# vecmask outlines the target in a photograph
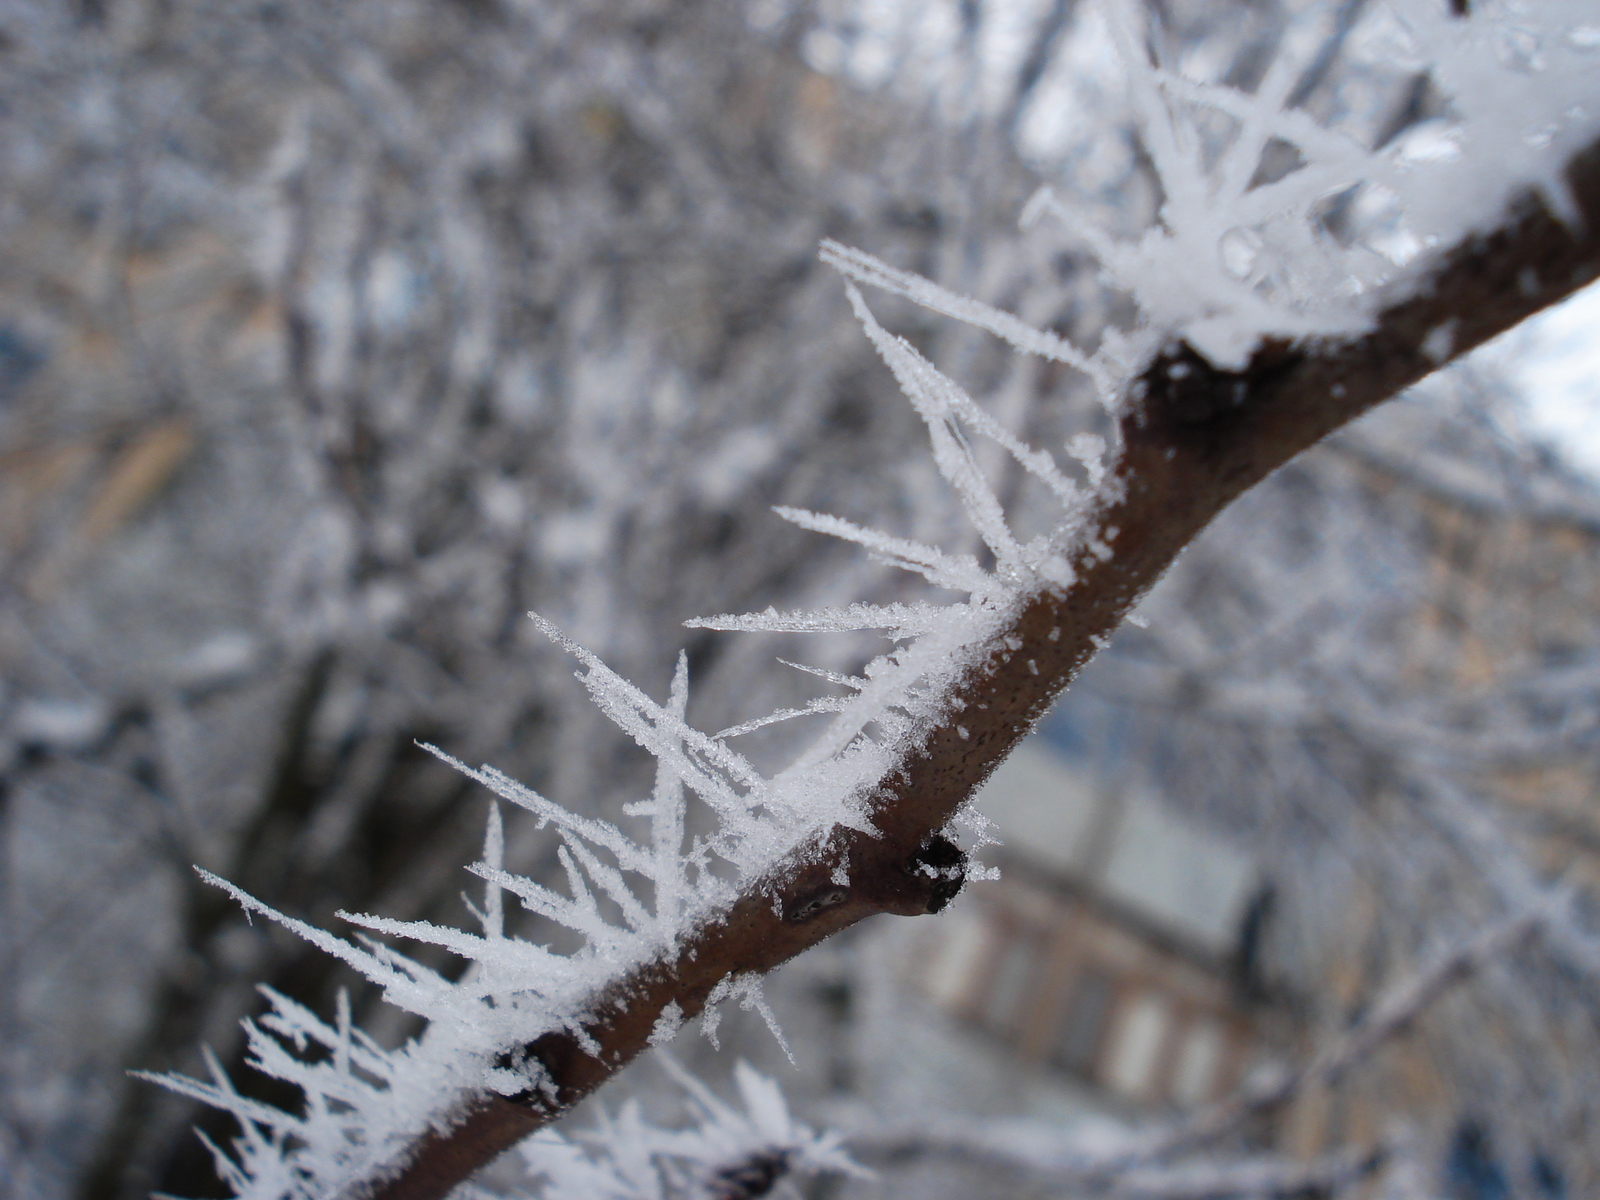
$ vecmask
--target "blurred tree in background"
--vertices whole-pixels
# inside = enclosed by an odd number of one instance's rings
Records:
[[[90,1165],[85,1196],[202,1189],[210,1167],[187,1131],[191,1110],[118,1078],[122,1064],[193,1069],[201,1041],[228,1053],[258,982],[326,1002],[334,965],[291,941],[240,928],[233,906],[194,879],[200,862],[298,913],[369,907],[396,916],[455,913],[458,869],[482,834],[464,782],[413,747],[424,737],[602,807],[643,771],[521,617],[537,607],[641,678],[662,676],[684,617],[791,597],[842,555],[770,520],[773,501],[879,508],[919,456],[913,419],[878,379],[814,252],[825,234],[888,240],[914,261],[964,263],[987,228],[1016,212],[1027,180],[1003,147],[887,101],[858,106],[792,54],[804,14],[761,36],[738,6],[617,5],[519,11],[493,4],[117,5],[13,13],[6,61],[6,505],[7,1155],[46,1195]],[[701,638],[690,661],[708,696],[749,697],[763,659]],[[64,874],[110,879],[120,904],[105,912],[58,885]],[[975,196],[960,175],[975,154],[996,186]],[[513,841],[522,862],[549,849]]]

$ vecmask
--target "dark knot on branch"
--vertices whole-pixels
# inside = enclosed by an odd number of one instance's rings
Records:
[[[755,1200],[769,1194],[776,1185],[789,1171],[793,1151],[788,1148],[776,1148],[755,1153],[750,1157],[720,1169],[709,1180],[708,1195],[711,1200]]]
[[[1180,343],[1164,352],[1145,374],[1146,404],[1152,416],[1186,427],[1208,424],[1243,406],[1249,395],[1249,378],[1245,374],[1219,371],[1186,343]]]
[[[937,832],[927,839],[905,867],[917,882],[925,885],[926,892],[924,912],[937,913],[947,906],[960,892],[965,884],[968,859],[966,853],[950,839]]]
[[[777,905],[784,921],[791,924],[807,923],[847,904],[860,908],[855,919],[870,912],[885,912],[909,916],[942,911],[960,892],[966,881],[967,854],[945,835],[938,833],[928,836],[909,858],[885,857],[890,848],[880,841],[870,841],[847,855],[847,865],[842,868],[815,863],[794,875]]]

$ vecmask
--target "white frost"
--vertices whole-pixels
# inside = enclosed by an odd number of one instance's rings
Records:
[[[722,1194],[732,1173],[751,1165],[770,1165],[777,1177],[833,1172],[860,1176],[868,1174],[843,1151],[837,1134],[819,1134],[792,1119],[777,1085],[742,1061],[734,1068],[740,1104],[727,1104],[667,1056],[657,1059],[683,1088],[689,1102],[690,1124],[677,1130],[658,1126],[646,1119],[636,1102],[629,1101],[613,1116],[602,1112],[595,1128],[571,1137],[547,1129],[522,1142],[517,1152],[540,1200],[662,1200],[666,1197]]]
[[[847,295],[869,338],[926,425],[936,463],[995,563],[798,509],[780,513],[802,527],[841,538],[960,597],[944,605],[922,602],[704,618],[695,627],[793,633],[880,631],[896,644],[854,677],[804,667],[845,693],[745,722],[712,737],[687,724],[688,671],[681,657],[665,704],[655,701],[542,619],[537,625],[573,655],[596,706],[658,761],[652,794],[624,811],[650,825],[644,838],[570,811],[490,767],[474,769],[434,752],[559,835],[565,887],[551,887],[507,869],[499,810],[491,807],[482,859],[470,869],[485,883],[478,932],[341,913],[360,933],[349,941],[277,912],[209,875],[247,910],[273,919],[377,982],[387,1000],[429,1022],[420,1038],[388,1052],[352,1026],[345,1000],[331,1023],[268,989],[269,1013],[245,1024],[252,1066],[301,1090],[303,1103],[286,1112],[240,1096],[212,1059],[210,1080],[164,1077],[164,1085],[233,1113],[242,1131],[229,1148],[211,1147],[224,1181],[248,1200],[318,1200],[379,1176],[426,1130],[443,1127],[470,1097],[548,1089],[542,1069],[515,1049],[560,1030],[585,1043],[592,999],[631,971],[670,953],[688,932],[725,909],[742,888],[831,827],[870,828],[861,800],[897,763],[906,745],[951,718],[951,686],[1004,631],[1029,596],[1071,585],[1073,555],[1110,556],[1106,539],[1085,539],[1086,516],[1111,498],[1116,476],[1100,438],[1080,434],[1065,446],[1088,480],[1082,489],[1048,453],[1025,444],[950,378],[878,323],[852,282]],[[1035,197],[1030,214],[1051,213],[1098,256],[1107,276],[1137,299],[1144,323],[1129,336],[1109,334],[1093,356],[1010,315],[831,242],[822,256],[854,281],[899,294],[1085,374],[1114,413],[1125,401],[1125,386],[1154,350],[1179,335],[1221,367],[1239,367],[1263,338],[1338,338],[1366,330],[1378,306],[1418,281],[1430,254],[1496,222],[1515,190],[1533,185],[1565,219],[1576,220],[1558,168],[1600,128],[1600,82],[1590,30],[1600,27],[1600,0],[1547,5],[1477,2],[1470,20],[1449,19],[1440,0],[1398,0],[1380,11],[1390,50],[1428,69],[1461,118],[1454,126],[1421,128],[1376,150],[1285,105],[1303,66],[1295,38],[1253,94],[1188,78],[1152,63],[1132,0],[1109,0],[1100,8],[1127,77],[1142,136],[1165,196],[1158,225],[1133,242],[1115,240],[1048,192]],[[625,1106],[608,1131],[603,1155],[547,1132],[523,1145],[524,1161],[545,1180],[544,1196],[658,1196],[666,1184],[761,1151],[837,1162],[831,1143],[793,1125],[773,1084],[740,1067],[741,1114],[683,1075],[701,1118],[697,1132],[665,1135]],[[992,441],[1057,500],[1060,520],[1051,534],[1019,539],[968,438]],[[789,766],[767,777],[723,739],[807,712],[828,715],[826,727]],[[724,1002],[758,1012],[788,1051],[755,975],[731,975],[711,994],[702,1026],[713,1039]],[[15,717],[35,738],[65,741],[89,736],[98,715],[36,704]],[[505,895],[579,936],[569,954],[506,933]],[[1346,242],[1328,236],[1317,206],[1354,188],[1366,223]],[[438,945],[470,965],[452,980],[378,939]],[[1274,140],[1297,149],[1301,164],[1274,181],[1256,182],[1263,153]],[[1196,113],[1222,114],[1234,129],[1220,153],[1203,153]],[[1454,349],[1454,329],[1440,326],[1422,348],[1441,361]],[[652,1043],[675,1036],[684,1014],[673,1004],[656,1021]],[[578,517],[562,537],[587,554],[592,532]],[[704,481],[718,495],[740,483],[716,467]],[[982,818],[965,810],[957,819],[984,837]]]

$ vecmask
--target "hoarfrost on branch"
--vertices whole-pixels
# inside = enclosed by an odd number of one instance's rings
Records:
[[[209,1081],[164,1077],[165,1085],[233,1113],[243,1130],[230,1149],[212,1147],[220,1171],[241,1198],[317,1200],[394,1174],[421,1137],[448,1131],[470,1101],[486,1094],[554,1104],[554,1085],[540,1059],[521,1050],[557,1033],[591,1049],[596,1000],[617,983],[672,956],[743,894],[841,829],[875,834],[870,797],[911,748],[953,719],[952,694],[996,644],[1021,648],[1008,631],[1036,596],[1070,592],[1086,563],[1108,562],[1116,534],[1094,521],[1123,497],[1122,446],[1083,432],[1064,448],[1088,473],[1087,489],[1072,481],[1051,452],[1025,444],[948,376],[878,322],[856,284],[884,290],[965,322],[1085,375],[1113,415],[1137,410],[1136,379],[1180,338],[1218,371],[1240,371],[1267,340],[1300,343],[1355,338],[1426,276],[1435,256],[1498,226],[1512,197],[1533,186],[1564,221],[1579,221],[1560,171],[1600,130],[1600,76],[1577,19],[1600,23],[1600,5],[1475,4],[1470,19],[1453,19],[1441,4],[1412,0],[1385,9],[1386,52],[1430,67],[1457,114],[1371,149],[1286,103],[1306,57],[1289,43],[1254,92],[1194,80],[1154,61],[1136,5],[1109,1],[1098,10],[1117,50],[1140,133],[1164,195],[1157,224],[1132,241],[1117,238],[1046,190],[1027,207],[1026,220],[1051,217],[1096,257],[1107,279],[1138,302],[1141,324],[1090,353],[1001,311],[831,241],[822,256],[847,277],[847,296],[865,332],[925,425],[939,473],[956,494],[991,563],[826,515],[784,508],[783,519],[850,542],[965,599],[706,618],[692,627],[755,632],[876,632],[895,644],[854,677],[812,669],[843,692],[706,735],[686,722],[689,679],[682,657],[665,702],[657,702],[539,617],[540,628],[572,653],[595,705],[657,761],[654,790],[628,812],[649,822],[645,836],[570,812],[491,767],[473,768],[432,750],[505,802],[530,813],[560,836],[565,892],[506,870],[499,808],[492,806],[481,860],[470,869],[484,881],[478,932],[342,913],[361,932],[350,942],[271,909],[218,879],[245,909],[273,919],[378,983],[388,1001],[428,1022],[421,1038],[388,1052],[353,1026],[344,1001],[331,1025],[287,997],[268,991],[269,1013],[247,1025],[251,1065],[301,1091],[304,1111],[287,1112],[241,1097],[218,1067]],[[521,1153],[550,1196],[588,1194],[602,1172],[609,1195],[653,1195],[657,1170],[691,1171],[761,1150],[843,1167],[834,1144],[791,1125],[774,1086],[741,1068],[742,1116],[684,1077],[703,1119],[698,1141],[649,1131],[633,1108],[611,1119],[619,1151],[601,1161],[551,1132],[526,1142]],[[1015,532],[973,446],[985,438],[1041,486],[1057,505],[1055,527],[1025,540]],[[826,713],[827,727],[787,768],[765,776],[728,741],[773,721]],[[566,955],[505,932],[505,895],[578,936],[582,947]],[[758,1010],[781,1040],[755,974],[728,974],[707,999],[703,1029],[714,1039],[720,1001]],[[438,946],[471,963],[454,981],[390,947],[380,936]],[[1263,157],[1273,142],[1293,147],[1299,163],[1278,178],[1261,178]],[[654,1023],[649,1042],[668,1043],[685,1021],[675,1001]],[[1442,362],[1455,348],[1442,325],[1421,349]],[[710,815],[710,832],[687,841],[692,805]],[[1337,229],[1328,205],[1342,197]]]

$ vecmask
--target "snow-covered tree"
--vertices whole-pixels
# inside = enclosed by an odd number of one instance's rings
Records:
[[[785,462],[821,413],[771,385],[772,363],[858,362],[837,336],[820,279],[788,328],[740,331],[772,348],[672,381],[655,346],[613,339],[627,305],[604,295],[603,254],[653,202],[650,185],[619,170],[614,204],[585,193],[543,212],[509,167],[531,137],[532,179],[561,170],[543,137],[588,136],[587,153],[634,154],[638,139],[694,144],[671,128],[697,59],[654,49],[652,86],[637,86],[602,16],[506,8],[455,57],[434,65],[388,7],[288,17],[303,45],[283,57],[277,14],[231,55],[300,96],[261,122],[251,221],[286,332],[282,362],[299,407],[284,436],[305,510],[279,588],[283,649],[301,665],[303,725],[411,694],[378,720],[390,750],[337,762],[322,837],[370,810],[397,744],[420,734],[453,759],[490,757],[541,692],[519,681],[522,588],[481,589],[516,543],[454,539],[460,497],[524,534],[528,497],[483,469],[516,438],[538,442],[551,390],[569,389],[573,511],[542,521],[541,550],[573,573],[545,581],[544,631],[575,655],[598,708],[656,759],[655,780],[610,819],[555,804],[492,767],[462,771],[561,836],[548,873],[509,870],[501,817],[490,817],[473,933],[410,917],[351,918],[368,933],[435,946],[432,958],[319,932],[291,889],[263,901],[243,855],[213,883],[356,968],[428,1028],[399,1050],[282,996],[248,1031],[254,1065],[302,1093],[283,1110],[233,1092],[225,1077],[174,1085],[234,1113],[245,1131],[218,1159],[240,1195],[436,1195],[564,1111],[644,1048],[730,1002],[761,1011],[763,973],[872,913],[937,911],[963,883],[970,795],[1193,538],[1234,498],[1328,433],[1596,274],[1592,30],[1580,4],[1556,13],[1418,4],[1288,11],[1251,68],[1226,77],[1174,15],[1156,27],[1128,4],[1052,10],[1000,105],[1004,118],[1058,155],[1096,140],[1051,141],[1049,107],[1072,105],[1072,70],[1124,101],[1136,135],[1123,179],[1145,179],[1158,208],[1147,229],[1103,220],[1102,192],[1040,191],[1026,207],[1027,241],[961,245],[912,274],[877,222],[823,247],[870,342],[908,398],[971,531],[954,537],[920,482],[884,532],[791,506],[791,524],[852,542],[963,601],[855,603],[848,572],[782,596],[763,580],[750,599],[824,607],[699,621],[698,629],[888,635],[893,647],[860,670],[812,667],[834,692],[788,709],[828,716],[826,730],[785,764],[739,753],[730,740],[761,726],[745,712],[715,735],[689,724],[689,663],[654,690],[633,687],[594,652],[647,674],[662,631],[627,625],[618,593],[631,571],[687,604],[701,595],[695,574],[672,570],[683,521],[730,504],[755,462]],[[549,1137],[527,1144],[529,1165],[555,1179],[593,1168],[624,1195],[717,1177],[725,1195],[758,1194],[778,1169],[753,1142],[708,1158],[739,1120],[701,1095],[702,1142],[667,1152],[641,1119],[621,1120],[599,1161]],[[1570,898],[1513,863],[1484,936],[1440,961],[1481,955],[1535,921],[1587,953]],[[504,294],[493,220],[529,222],[552,248],[584,251],[531,302]],[[180,49],[245,28],[222,10],[124,20],[121,45]],[[914,346],[873,315],[885,292],[980,332]],[[747,1120],[796,1159],[829,1154],[747,1076]],[[1119,329],[1045,329],[1074,290],[1132,300],[1139,316]],[[714,233],[742,227],[738,209],[703,183],[712,167],[688,157],[683,208]],[[771,400],[772,427],[717,453],[720,414],[753,391]],[[649,434],[694,443],[704,436],[703,470],[653,485]],[[555,366],[517,354],[517,333],[569,321],[583,353]],[[1349,97],[1387,93],[1376,81],[1424,80],[1431,91],[1392,127]],[[169,114],[171,80],[130,70],[110,94],[112,128],[133,99]],[[664,268],[662,326],[690,336],[697,280]],[[1023,252],[1098,264],[1100,288],[1027,275]],[[823,22],[806,35],[807,53],[844,71],[860,48]],[[1099,401],[1034,421],[1032,407],[1044,378]],[[576,754],[544,790],[565,795],[614,784]],[[709,27],[647,6],[628,16],[642,40],[684,20],[683,47]],[[804,134],[827,138],[838,85],[808,81],[795,94],[822,110]],[[554,932],[542,943],[508,929],[506,891]],[[645,527],[639,562],[580,569]],[[74,41],[39,17],[29,35],[69,62]],[[727,562],[767,534],[741,513]],[[997,361],[979,402],[952,378]],[[574,82],[608,75],[618,76],[614,107]],[[760,19],[780,37],[805,25],[780,9]],[[559,765],[581,721],[541,745]],[[827,229],[797,221],[785,245],[807,244]],[[460,794],[424,764],[412,764],[440,797]],[[1427,995],[1434,969],[1383,1014]],[[303,794],[307,763],[291,761],[289,795]],[[968,86],[981,90],[987,60],[973,53]],[[789,388],[829,394],[798,368]],[[505,208],[462,202],[502,188]],[[976,339],[1009,342],[1014,360]]]

